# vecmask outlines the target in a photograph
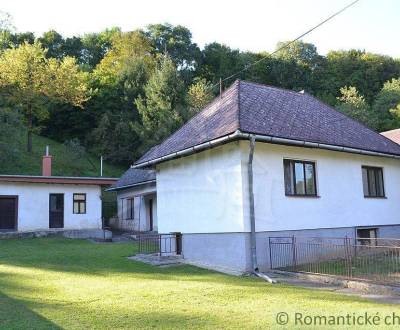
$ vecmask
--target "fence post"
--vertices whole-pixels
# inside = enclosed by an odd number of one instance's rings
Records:
[[[297,264],[296,247],[296,238],[293,234],[292,238],[292,242],[293,258],[293,265],[294,269],[296,268]]]
[[[271,237],[268,237],[269,241],[269,250],[270,264],[270,268],[273,269],[272,253],[271,248]]]
[[[159,243],[159,256],[162,256],[162,239],[161,234],[158,235]]]
[[[348,278],[352,278],[352,261],[351,248],[349,239],[346,234],[345,239],[345,251],[346,269]]]

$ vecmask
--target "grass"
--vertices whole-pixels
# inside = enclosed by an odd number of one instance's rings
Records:
[[[159,268],[128,260],[126,257],[136,252],[136,247],[133,243],[111,244],[96,244],[82,240],[75,240],[40,238],[42,239],[0,240],[0,329],[103,329],[184,328],[276,328],[275,314],[279,312],[301,312],[313,315],[344,315],[348,313],[371,313],[390,314],[399,308],[393,305],[379,304],[357,298],[334,293],[293,287],[279,284],[271,285],[259,279],[229,276],[189,266]]]
[[[9,159],[0,163],[0,174],[14,174],[37,175],[41,175],[42,159],[42,155],[44,154],[46,145],[50,146],[50,152],[53,157],[53,175],[62,176],[100,176],[100,160],[86,153],[85,156],[78,158],[61,143],[55,141],[38,135],[33,135],[33,152],[29,154],[26,150],[26,134],[25,130],[21,130],[18,134],[12,137],[16,142],[17,153],[15,159]],[[103,173],[104,176],[113,177],[119,177],[126,169],[108,164],[104,162]]]
[[[369,253],[359,256],[353,256],[350,259],[340,258],[324,261],[302,264],[297,265],[294,270],[299,271],[344,276],[349,276],[351,273],[351,277],[365,279],[380,282],[386,281],[397,285],[399,284],[400,274],[400,258],[398,248],[388,248],[387,251],[383,251],[376,253]],[[282,270],[286,270],[283,267]]]

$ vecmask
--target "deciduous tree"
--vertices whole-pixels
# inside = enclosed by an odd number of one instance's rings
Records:
[[[48,114],[47,102],[51,102],[70,103],[81,108],[84,102],[88,100],[89,96],[89,92],[87,86],[87,74],[80,71],[75,59],[66,57],[61,61],[46,58],[46,51],[38,41],[31,45],[26,43],[16,48],[12,48],[5,51],[0,57],[0,87],[4,95],[13,101],[15,105],[20,107],[24,114],[28,128],[27,151],[32,152],[32,134],[35,124],[35,120],[46,117]]]

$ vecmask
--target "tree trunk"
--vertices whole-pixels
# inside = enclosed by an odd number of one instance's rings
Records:
[[[32,151],[32,134],[33,124],[32,115],[31,106],[29,106],[28,113],[28,123],[27,140],[27,152],[31,153]]]

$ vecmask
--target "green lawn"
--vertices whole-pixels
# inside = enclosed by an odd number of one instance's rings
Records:
[[[56,141],[37,135],[33,135],[33,150],[31,154],[26,151],[26,132],[22,130],[17,134],[11,137],[16,143],[16,153],[15,158],[7,158],[0,162],[0,174],[13,174],[36,175],[41,175],[42,161],[42,157],[45,151],[47,144],[50,148],[50,153],[53,157],[52,169],[55,176],[100,176],[100,159],[85,152],[82,157],[76,157],[75,153],[64,146],[65,145]],[[103,171],[103,176],[118,177],[127,169],[119,166],[114,166],[104,162]]]
[[[304,289],[278,284],[274,286],[256,278],[228,276],[188,266],[160,268],[125,259],[136,252],[136,246],[132,244],[95,244],[85,240],[44,239],[0,240],[0,329],[12,329],[65,328],[69,329],[154,328],[285,328],[277,325],[275,319],[276,312],[301,312],[313,315],[344,315],[348,313],[369,313],[385,315],[398,310],[398,306],[380,304],[334,293]]]

